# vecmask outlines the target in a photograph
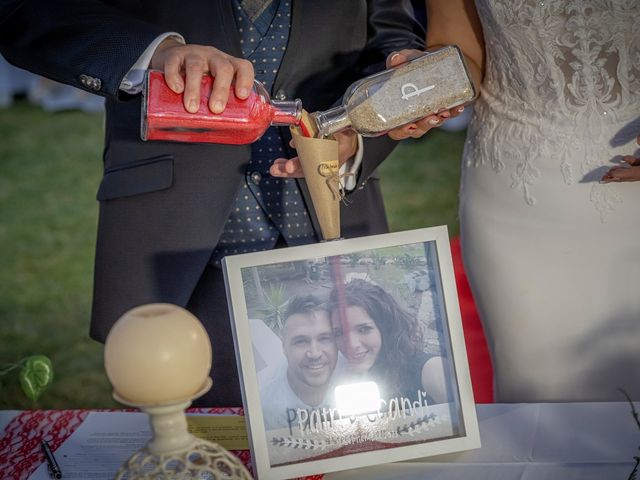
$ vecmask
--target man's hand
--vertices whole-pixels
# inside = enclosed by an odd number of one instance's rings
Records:
[[[357,151],[358,144],[357,135],[353,130],[346,130],[333,135],[338,142],[338,147],[339,165],[341,166],[347,161],[354,157]],[[275,177],[288,178],[300,178],[304,177],[299,157],[294,157],[290,159],[280,158],[276,159],[270,168],[270,174]],[[294,140],[292,138],[290,145],[295,148]]]
[[[640,159],[630,155],[623,157],[623,164],[610,168],[601,179],[601,183],[624,182],[629,182],[640,181]],[[638,135],[637,140],[638,145],[640,145],[640,135]]]
[[[419,138],[432,128],[440,126],[443,122],[449,118],[454,118],[464,111],[464,105],[448,110],[443,109],[435,114],[429,115],[412,123],[397,127],[388,132],[388,136],[395,140],[402,140],[408,138]],[[399,52],[393,53],[387,58],[387,68],[393,68],[401,65],[425,53],[423,51],[413,50],[403,50]]]
[[[151,68],[164,71],[166,81],[170,89],[179,94],[184,92],[183,100],[185,108],[192,113],[197,112],[200,102],[200,92],[202,76],[206,74],[210,74],[215,77],[209,102],[209,108],[214,113],[219,113],[223,111],[227,102],[231,83],[235,80],[235,94],[240,100],[248,97],[253,86],[254,76],[253,66],[250,61],[231,56],[213,47],[198,45],[185,45],[172,38],[168,38],[159,45],[152,58]]]

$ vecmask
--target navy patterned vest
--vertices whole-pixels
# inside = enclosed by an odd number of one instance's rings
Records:
[[[245,176],[217,247],[211,260],[218,265],[224,255],[272,249],[280,236],[291,246],[315,242],[316,238],[303,198],[294,179],[281,179],[270,176],[268,172],[273,160],[285,155],[284,140],[276,127],[270,127],[260,140],[252,144],[252,153]],[[267,90],[271,91],[279,67],[285,52],[290,29],[291,0],[275,0],[259,11],[247,12],[242,8],[240,0],[234,0],[238,28],[244,57],[253,63],[256,79],[264,83]]]

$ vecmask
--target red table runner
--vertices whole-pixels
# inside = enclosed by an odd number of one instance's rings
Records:
[[[81,424],[91,411],[114,411],[110,410],[29,410],[21,412],[10,421],[5,428],[4,435],[0,440],[0,471],[3,475],[3,480],[26,480],[45,460],[40,444],[41,440],[46,440],[54,452]],[[193,408],[186,411],[190,413],[215,414],[222,415],[242,415],[244,411],[240,408]],[[251,456],[248,450],[231,451],[235,455],[251,470]],[[305,478],[309,480],[322,480],[322,475]]]

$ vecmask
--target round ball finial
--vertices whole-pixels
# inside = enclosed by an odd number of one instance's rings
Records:
[[[209,338],[203,326],[195,316],[186,310],[175,305],[158,303],[143,305],[129,310],[114,324],[105,342],[104,358],[106,373],[118,397],[133,404],[155,404],[190,400],[207,385],[212,353]]]

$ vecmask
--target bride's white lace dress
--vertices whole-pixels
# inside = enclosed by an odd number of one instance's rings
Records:
[[[460,215],[464,261],[493,355],[497,401],[625,400],[616,388],[622,387],[636,399],[640,399],[640,183],[600,185],[599,179],[619,156],[636,152],[635,138],[640,132],[640,0],[476,0],[486,42],[487,70],[465,148],[460,199]]]

